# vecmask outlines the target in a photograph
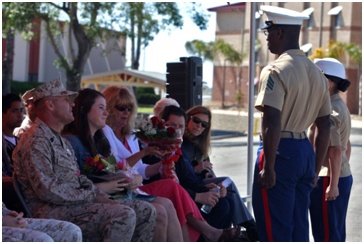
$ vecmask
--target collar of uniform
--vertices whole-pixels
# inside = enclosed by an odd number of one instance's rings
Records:
[[[34,123],[38,125],[40,129],[44,131],[44,133],[43,135],[48,138],[48,140],[52,142],[52,144],[55,140],[53,139],[57,137],[56,136],[53,132],[53,131],[47,124],[37,117]]]
[[[335,94],[331,95],[330,98],[331,102],[343,99],[341,97],[338,93]]]
[[[285,51],[279,56],[281,56],[286,54],[289,55],[297,55],[306,56],[304,52],[300,49],[290,49]]]

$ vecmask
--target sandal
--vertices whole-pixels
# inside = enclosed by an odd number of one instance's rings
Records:
[[[240,237],[241,229],[240,231],[240,226],[235,226],[233,227],[228,229],[224,229],[222,234],[218,240],[218,242],[231,242],[238,241],[239,235]]]

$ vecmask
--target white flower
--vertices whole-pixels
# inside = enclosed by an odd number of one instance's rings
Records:
[[[148,135],[153,135],[157,134],[157,130],[154,128],[149,128],[151,129],[147,130],[145,134]]]

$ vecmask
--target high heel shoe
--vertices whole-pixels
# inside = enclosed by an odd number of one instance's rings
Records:
[[[218,240],[218,242],[230,242],[239,241],[239,238],[241,231],[239,226],[235,226],[233,227],[228,229],[224,229],[223,232]]]

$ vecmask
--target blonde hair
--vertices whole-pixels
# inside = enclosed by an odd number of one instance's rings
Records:
[[[128,121],[126,126],[122,128],[121,133],[124,135],[131,135],[132,131],[134,127],[134,120],[136,116],[137,110],[137,103],[135,97],[132,93],[127,87],[123,86],[109,86],[103,91],[103,95],[105,96],[107,108],[108,116],[106,120],[106,124],[110,126],[114,131],[116,120],[115,113],[117,110],[114,106],[132,106],[131,114]]]

